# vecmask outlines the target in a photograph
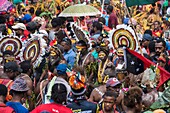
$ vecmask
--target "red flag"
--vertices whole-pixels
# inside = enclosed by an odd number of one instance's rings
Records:
[[[170,73],[163,68],[159,66],[158,69],[159,67],[160,73],[160,78],[159,83],[157,87],[158,90],[160,86],[164,84],[164,83],[170,79]]]
[[[155,65],[155,63],[154,63],[148,59],[136,52],[127,48],[126,51],[126,56],[125,54],[126,59],[127,59],[133,60],[135,56],[137,58],[140,60],[137,60],[140,62],[140,61],[141,60],[143,64],[144,68],[144,71],[147,67],[148,69],[151,65]],[[160,70],[160,78],[159,83],[157,87],[157,89],[167,81],[170,79],[170,73],[163,68],[159,66],[158,65],[158,69]],[[134,71],[135,68],[136,67],[132,68],[131,67],[131,71],[133,69]],[[129,58],[129,54],[127,57],[128,52],[129,53],[131,54]],[[126,61],[126,65],[129,63],[130,64],[128,61],[127,63],[128,60]],[[128,67],[127,68],[128,70]]]

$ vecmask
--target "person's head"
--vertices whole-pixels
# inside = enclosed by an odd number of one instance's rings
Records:
[[[104,48],[100,48],[99,54],[98,55],[100,60],[105,61],[108,57],[109,51]]]
[[[15,61],[15,57],[13,52],[11,50],[7,50],[3,52],[3,63],[6,63],[10,61]]]
[[[41,12],[42,13],[41,9],[37,9],[35,13],[36,16],[40,16]]]
[[[56,42],[60,44],[65,37],[67,37],[66,33],[62,30],[60,30],[56,33],[55,34],[55,39],[58,41]]]
[[[106,83],[107,92],[108,91],[112,91],[118,94],[119,94],[120,88],[121,87],[121,83],[118,79],[114,77],[115,78],[110,78]]]
[[[22,69],[22,73],[26,73],[30,75],[29,76],[31,75],[33,70],[33,66],[31,62],[31,60],[26,60],[20,63],[20,68]]]
[[[72,75],[69,79],[69,83],[71,87],[72,94],[76,97],[82,96],[85,95],[86,89],[85,81],[85,77],[78,72],[76,74]]]
[[[108,14],[111,14],[113,11],[113,7],[114,6],[110,5],[106,8],[108,9],[106,10]]]
[[[164,53],[161,53],[161,54],[158,59],[157,61],[159,66],[163,67],[164,68],[165,68],[166,62],[166,58]]]
[[[68,66],[65,64],[60,64],[56,67],[57,75],[66,79],[67,77],[66,71],[67,71]]]
[[[61,43],[61,44],[63,47],[65,52],[69,51],[71,49],[72,43],[70,39],[68,38],[64,38]]]
[[[87,45],[85,41],[81,40],[77,42],[79,43],[76,44],[77,51],[83,53],[86,51],[87,51]]]
[[[6,86],[2,84],[0,84],[0,99],[4,102],[7,95],[7,93],[8,91]]]
[[[145,30],[144,34],[150,34],[148,35],[152,36],[152,31],[148,29],[146,30]]]
[[[55,103],[62,104],[66,102],[67,96],[67,90],[65,86],[66,85],[64,85],[60,83],[57,83],[53,85],[51,94],[51,98]]]
[[[166,47],[166,44],[164,40],[160,39],[156,41],[155,45],[155,49],[156,55],[160,56],[160,54],[164,52]]]
[[[98,22],[104,25],[105,25],[106,21],[105,18],[101,17],[99,17],[98,20]]]
[[[102,31],[102,24],[98,23],[100,22],[95,21],[94,23],[93,21],[93,29],[94,33],[98,31]]]
[[[16,35],[19,36],[23,35],[24,34],[24,30],[26,30],[26,26],[22,23],[18,23],[15,25],[11,27],[16,31]]]
[[[30,14],[33,15],[35,11],[35,10],[32,6],[29,10]]]
[[[9,78],[13,80],[17,77],[16,76],[20,75],[18,74],[22,72],[22,70],[18,65],[16,62],[7,62],[9,63],[5,63],[4,66],[4,73],[6,73]]]
[[[160,27],[161,25],[159,21],[156,21],[152,24],[154,24],[154,30],[160,30]]]
[[[138,87],[133,87],[129,89],[128,92],[124,94],[124,101],[123,99],[124,105],[128,108],[126,109],[132,110],[135,112],[133,113],[137,113],[141,112],[142,108],[142,93],[143,95],[142,89],[141,89]]]
[[[103,107],[104,111],[109,112],[110,112],[114,111],[114,107],[116,100],[117,94],[112,91],[106,91],[106,92],[103,96],[103,105],[104,109]]]
[[[143,37],[142,41],[143,41],[142,45],[145,47],[148,47],[150,41],[152,41],[152,36],[148,34],[144,34]]]
[[[58,31],[61,26],[63,21],[62,22],[61,18],[53,18],[51,22],[52,27],[56,29]]]
[[[151,53],[155,53],[155,43],[156,42],[153,41],[149,42],[148,48],[150,52]]]
[[[48,32],[45,30],[39,30],[39,33],[42,34],[43,34],[43,38],[46,42],[48,46],[50,44],[50,40],[48,36]]]
[[[26,82],[23,78],[17,78],[14,82],[12,86],[11,85],[11,90],[14,98],[14,96],[20,96],[18,97],[22,98],[26,95],[25,94],[29,89],[29,88]]]
[[[38,23],[33,21],[31,22],[29,22],[26,27],[29,32],[34,33],[35,33],[35,32],[38,28]]]

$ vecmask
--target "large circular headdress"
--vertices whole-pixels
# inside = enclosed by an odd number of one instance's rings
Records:
[[[16,57],[20,52],[21,47],[22,49],[22,44],[20,39],[18,37],[14,36],[12,37],[6,36],[2,38],[0,38],[0,56],[2,56],[2,53],[7,50],[11,50],[14,54]]]
[[[43,47],[45,43],[44,43],[40,37],[42,36],[34,35],[36,36],[32,36],[32,38],[28,40],[28,41],[24,46],[22,49],[22,53],[21,51],[22,54],[20,56],[22,61],[27,60],[31,60],[34,65],[34,67],[36,67],[41,63],[42,57],[45,53],[45,48]]]
[[[112,48],[113,46],[115,50],[116,49],[120,46],[121,46],[125,45],[126,47],[131,49],[132,50],[137,50],[138,48],[138,42],[137,42],[134,30],[129,26],[125,25],[118,25],[115,30],[114,29],[112,35],[111,35],[109,40],[110,40]]]

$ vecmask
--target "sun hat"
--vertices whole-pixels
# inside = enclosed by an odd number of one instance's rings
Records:
[[[29,90],[29,86],[28,88],[26,81],[22,78],[17,78],[19,79],[16,79],[11,87],[12,90],[20,92],[24,92]]]
[[[14,29],[19,29],[26,30],[26,26],[22,23],[18,23],[15,25],[11,27]]]

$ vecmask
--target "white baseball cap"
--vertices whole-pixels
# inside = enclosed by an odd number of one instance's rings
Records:
[[[22,23],[18,23],[15,25],[11,27],[14,29],[19,29],[26,30],[26,26]]]

